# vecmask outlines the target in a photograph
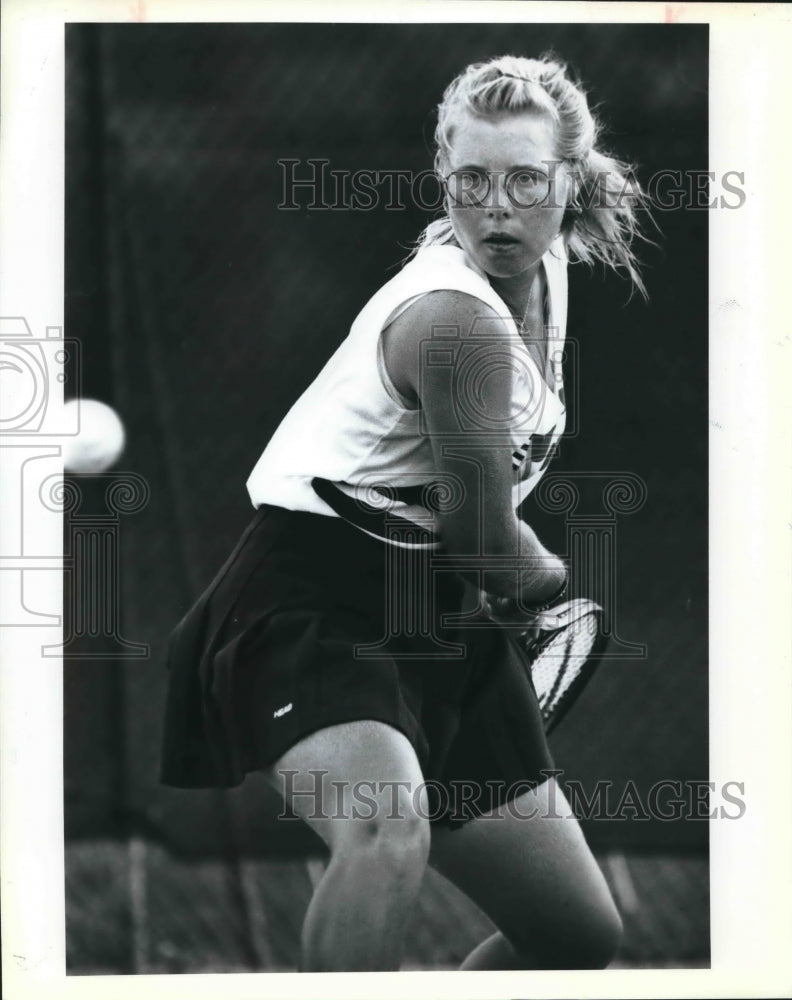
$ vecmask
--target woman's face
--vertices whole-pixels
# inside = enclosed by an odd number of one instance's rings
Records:
[[[555,151],[555,126],[550,118],[540,113],[522,112],[485,120],[462,111],[456,120],[451,138],[451,150],[445,173],[451,176],[448,203],[449,214],[458,242],[472,260],[493,277],[509,278],[528,270],[540,260],[561,229],[568,188],[569,175],[565,164],[558,161]]]

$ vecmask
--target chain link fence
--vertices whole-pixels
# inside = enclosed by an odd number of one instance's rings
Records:
[[[295,971],[298,960],[301,923],[324,862],[319,856],[304,859],[239,857],[189,860],[169,852],[159,843],[140,837],[126,841],[90,840],[67,845],[67,958],[69,971],[75,974]],[[709,964],[707,860],[695,856],[645,855],[608,852],[598,857],[621,912],[626,934],[613,967],[704,967]],[[495,931],[491,922],[463,895],[440,876],[429,869],[407,932],[403,969],[455,969],[476,945]]]

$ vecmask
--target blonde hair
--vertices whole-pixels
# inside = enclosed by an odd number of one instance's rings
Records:
[[[545,114],[556,124],[556,155],[566,163],[572,182],[561,229],[570,257],[591,265],[599,261],[613,270],[625,272],[636,289],[646,297],[632,243],[637,238],[650,242],[641,230],[636,211],[649,209],[649,202],[634,176],[633,167],[596,148],[601,127],[590,111],[582,86],[571,78],[565,65],[550,55],[535,59],[507,55],[469,65],[446,89],[438,109],[438,121],[435,133],[435,171],[441,179],[449,158],[456,114],[461,110],[478,117],[493,117],[528,111]],[[448,214],[430,223],[420,235],[413,252],[423,246],[451,243],[455,234]]]

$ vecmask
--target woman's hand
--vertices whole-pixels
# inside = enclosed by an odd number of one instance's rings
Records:
[[[566,596],[568,581],[567,568],[559,557],[548,555],[543,561],[543,583],[552,582],[552,589],[545,586],[538,588],[522,580],[518,594],[513,597],[480,590],[480,602],[487,615],[499,623],[509,625],[525,625],[529,627],[548,614],[552,616],[553,611]]]
[[[531,615],[520,609],[517,602],[512,599],[499,597],[480,591],[480,604],[486,616],[496,623],[519,633],[519,640],[524,650],[529,651],[541,634],[541,615]]]

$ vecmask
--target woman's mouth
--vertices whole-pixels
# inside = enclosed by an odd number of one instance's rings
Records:
[[[519,240],[506,233],[495,232],[488,235],[482,242],[489,247],[496,249],[507,249],[515,247],[519,245]]]

